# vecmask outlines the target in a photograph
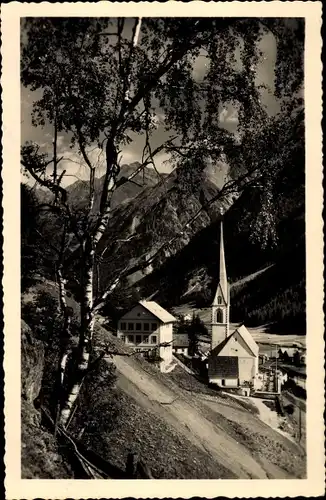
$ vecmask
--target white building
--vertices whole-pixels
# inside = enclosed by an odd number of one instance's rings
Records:
[[[221,221],[220,234],[220,254],[219,281],[212,305],[212,326],[211,351],[208,360],[208,372],[209,382],[224,387],[235,387],[246,385],[256,386],[258,378],[258,372],[259,348],[249,332],[243,324],[230,334],[229,329],[230,287],[227,278],[225,260],[223,236],[223,227]]]
[[[127,313],[121,317],[118,323],[117,337],[123,341],[129,346],[139,351],[149,351],[149,355],[153,353],[157,355],[161,360],[159,369],[163,372],[167,371],[172,362],[173,327],[173,323],[178,320],[154,301],[141,301]]]

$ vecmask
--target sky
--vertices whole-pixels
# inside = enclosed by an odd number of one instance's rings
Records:
[[[31,114],[33,102],[41,96],[41,91],[33,92],[21,85],[21,142],[33,141],[39,144],[44,151],[50,151],[53,134],[52,124],[46,123],[44,127],[34,127],[31,122]],[[276,46],[274,38],[271,34],[267,34],[261,39],[260,48],[263,53],[263,57],[256,69],[256,77],[257,83],[262,83],[268,86],[270,91],[263,91],[261,95],[262,101],[272,115],[278,111],[278,104],[274,96],[274,69],[276,57]],[[78,179],[87,179],[87,170],[77,152],[69,148],[69,136],[63,133],[58,135],[58,155],[65,156],[61,163],[62,169],[66,169],[67,173],[64,181],[64,185],[70,184]],[[144,144],[144,137],[131,133],[132,143],[125,147],[121,154],[120,165],[141,161]],[[159,108],[156,115],[157,128],[151,137],[151,146],[153,150],[167,139],[170,133],[165,131],[162,123],[164,116]],[[221,125],[231,131],[235,131],[237,126],[237,115],[230,107],[222,110],[219,117]],[[193,63],[194,78],[199,81],[203,78],[207,69],[207,60],[203,54]],[[90,159],[98,165],[96,176],[101,176],[104,172],[102,152],[95,146],[89,149]],[[169,162],[169,155],[163,152],[155,156],[155,165],[160,172],[169,173],[172,168]]]

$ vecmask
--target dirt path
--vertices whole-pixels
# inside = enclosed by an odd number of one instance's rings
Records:
[[[257,398],[248,398],[258,407],[260,419],[272,428],[272,429],[276,431],[282,435],[286,438],[293,442],[295,442],[291,435],[288,433],[283,431],[279,428],[280,422],[280,418],[276,412],[269,408],[264,404],[264,400]]]
[[[185,399],[181,392],[174,392],[144,371],[136,361],[131,358],[114,357],[114,362],[120,374],[117,381],[118,386],[145,408],[156,412],[177,430],[190,440],[193,444],[209,453],[216,461],[231,471],[239,478],[259,478],[266,479],[267,475],[262,467],[252,456],[247,449],[212,423],[199,413],[195,406]]]

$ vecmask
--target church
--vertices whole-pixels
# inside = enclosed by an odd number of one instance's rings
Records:
[[[221,387],[227,387],[232,388],[244,386],[248,386],[255,387],[258,377],[259,347],[252,337],[250,333],[243,324],[230,333],[230,326],[229,322],[230,314],[230,287],[227,278],[223,234],[223,221],[220,226],[219,278],[218,285],[211,308],[211,350],[208,359],[208,373],[209,383],[215,384]]]

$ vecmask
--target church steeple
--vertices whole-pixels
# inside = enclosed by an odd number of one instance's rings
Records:
[[[224,301],[226,301],[227,303],[228,287],[226,270],[225,257],[224,245],[223,230],[223,223],[221,220],[220,225],[220,245],[219,266],[219,283],[221,290],[223,294]]]
[[[230,304],[229,295],[229,285],[227,279],[224,245],[223,230],[223,223],[221,220],[220,227],[220,237],[219,260],[219,279],[217,288],[212,305],[212,337],[211,341],[212,345],[212,349],[226,338],[229,334],[229,308]]]

